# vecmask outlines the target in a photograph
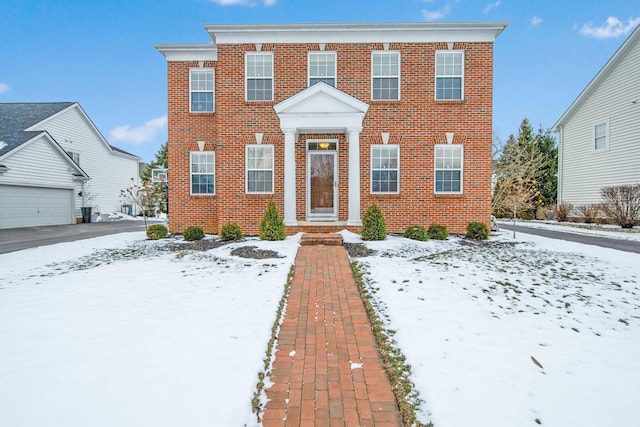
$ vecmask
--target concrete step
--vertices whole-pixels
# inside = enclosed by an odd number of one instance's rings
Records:
[[[301,242],[301,246],[317,246],[321,245],[328,246],[343,246],[343,240],[341,234],[329,233],[306,233],[302,235]]]

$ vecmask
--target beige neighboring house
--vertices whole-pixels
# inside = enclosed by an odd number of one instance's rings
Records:
[[[601,188],[606,187],[640,183],[640,26],[638,26],[625,41],[566,111],[552,128],[559,134],[558,203],[568,203],[577,206],[599,203],[601,199]]]
[[[0,229],[46,225],[73,224],[82,220],[82,207],[91,207],[94,213],[121,212],[123,203],[120,197],[120,191],[130,186],[132,177],[135,183],[139,183],[139,164],[140,158],[110,145],[98,130],[78,103],[72,102],[51,103],[0,103]]]

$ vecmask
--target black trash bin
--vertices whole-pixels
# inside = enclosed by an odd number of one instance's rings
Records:
[[[82,217],[82,222],[85,223],[90,223],[91,221],[92,207],[81,207]]]

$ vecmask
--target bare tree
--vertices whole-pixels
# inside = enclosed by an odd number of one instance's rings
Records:
[[[136,184],[134,179],[131,177],[131,185],[120,192],[120,198],[139,208],[142,214],[146,230],[147,226],[147,215],[156,207],[158,196],[158,189],[156,185],[150,181],[146,181],[141,184]]]
[[[615,223],[619,225],[623,228],[631,228],[640,222],[640,183],[633,185],[625,185],[613,187],[606,187],[601,190],[603,202],[601,206],[606,216]]]

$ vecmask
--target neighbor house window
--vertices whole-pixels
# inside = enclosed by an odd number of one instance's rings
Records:
[[[190,112],[214,112],[214,73],[213,69],[201,68],[190,70]]]
[[[73,160],[78,166],[80,162],[80,155],[78,152],[68,151],[67,152],[67,153]]]
[[[608,121],[598,123],[593,126],[593,151],[607,151],[609,144],[609,130]]]
[[[463,152],[463,145],[451,145],[435,145],[435,193],[462,193]]]
[[[246,189],[247,193],[273,193],[273,186],[274,152],[273,145],[246,145]]]
[[[334,87],[336,86],[336,52],[309,52],[308,60],[309,72],[309,87],[319,82],[323,82]]]
[[[191,194],[196,195],[211,195],[215,194],[215,152],[209,151],[203,151],[201,152],[191,152],[190,156]]]
[[[372,52],[372,100],[398,100],[400,95],[400,52]]]
[[[251,101],[269,101],[273,100],[273,56],[271,52],[262,53],[260,52],[248,52],[246,56],[246,100]]]
[[[371,193],[399,193],[399,145],[373,145],[371,148]]]
[[[436,100],[462,100],[464,91],[464,51],[436,51]]]

